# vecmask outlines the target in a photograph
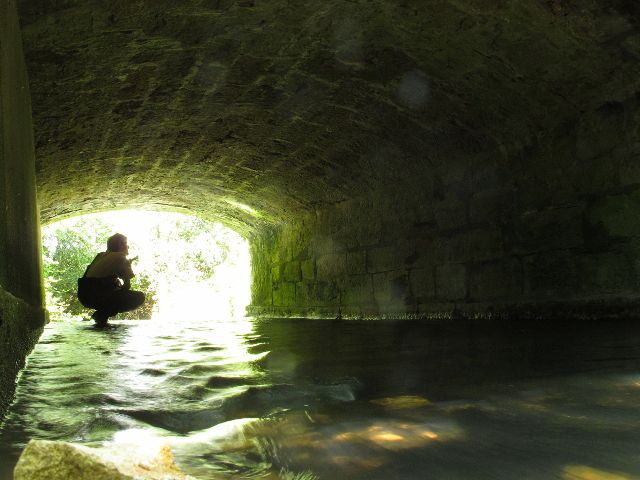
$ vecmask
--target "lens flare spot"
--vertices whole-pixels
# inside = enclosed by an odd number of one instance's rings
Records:
[[[428,79],[424,72],[416,70],[414,70],[404,74],[400,81],[397,94],[401,103],[412,109],[419,109],[424,107],[428,102],[430,94],[430,88]]]

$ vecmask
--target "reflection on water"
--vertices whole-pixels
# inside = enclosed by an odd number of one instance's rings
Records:
[[[18,454],[30,438],[71,441],[94,446],[171,446],[180,467],[198,478],[375,479],[630,479],[640,476],[640,328],[628,322],[566,323],[562,325],[466,322],[448,323],[275,320],[205,322],[122,322],[113,330],[97,331],[85,323],[50,323],[20,378],[16,399],[0,432],[0,478],[9,479]]]

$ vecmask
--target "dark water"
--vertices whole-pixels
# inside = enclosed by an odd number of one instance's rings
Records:
[[[93,446],[170,444],[182,469],[198,478],[337,479],[623,479],[640,478],[640,326],[629,322],[580,322],[523,324],[468,322],[445,323],[294,320],[250,320],[209,322],[123,322],[111,331],[96,331],[84,322],[50,323],[20,379],[16,398],[0,432],[0,478],[8,480],[21,449],[30,438],[72,441]]]

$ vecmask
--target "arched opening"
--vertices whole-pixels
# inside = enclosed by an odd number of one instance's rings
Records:
[[[176,321],[238,318],[244,316],[250,295],[250,266],[248,242],[238,234],[225,226],[182,213],[132,210],[121,210],[81,215],[52,223],[42,228],[43,265],[47,306],[52,320],[87,316],[87,311],[76,299],[76,281],[97,253],[105,250],[107,237],[117,232],[124,234],[129,239],[129,254],[136,277],[132,280],[132,288],[145,292],[147,300],[141,309],[118,315],[119,319],[152,319],[156,321]]]

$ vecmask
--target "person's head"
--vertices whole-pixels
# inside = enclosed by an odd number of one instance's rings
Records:
[[[119,233],[117,233],[108,238],[107,243],[107,250],[113,252],[119,252],[128,253],[127,237]]]

